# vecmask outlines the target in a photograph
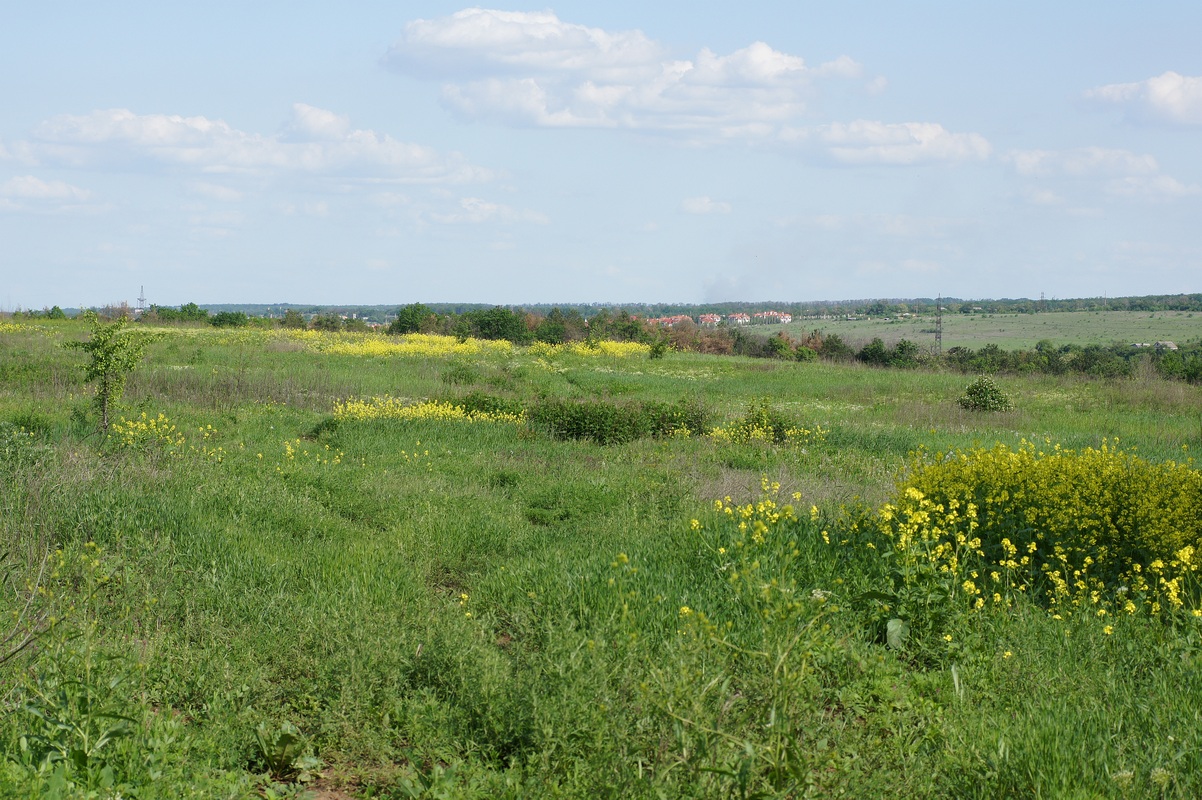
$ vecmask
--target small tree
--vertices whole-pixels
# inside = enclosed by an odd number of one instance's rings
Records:
[[[967,387],[965,393],[958,401],[964,409],[972,411],[1009,411],[1013,409],[1013,404],[1009,398],[994,382],[990,377],[982,376]]]
[[[301,313],[295,309],[287,309],[284,314],[280,322],[281,327],[289,329],[303,329],[307,327],[306,321]]]
[[[413,303],[398,309],[396,318],[389,326],[387,330],[388,334],[400,335],[420,332],[423,326],[428,324],[429,320],[435,316],[434,312],[422,303]]]
[[[129,323],[128,317],[120,317],[108,324],[101,322],[95,313],[88,311],[84,316],[91,326],[92,332],[88,341],[70,341],[64,344],[66,348],[83,350],[89,357],[89,362],[82,366],[86,383],[95,382],[97,394],[94,402],[101,418],[101,433],[108,432],[110,409],[122,396],[127,378],[142,358],[148,345],[159,337],[125,330]]]
[[[337,313],[331,312],[314,316],[310,322],[310,327],[314,330],[319,330],[333,332],[341,331],[344,327],[344,323],[341,317]]]

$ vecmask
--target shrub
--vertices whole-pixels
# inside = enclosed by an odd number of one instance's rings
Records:
[[[879,337],[873,338],[870,343],[862,348],[857,355],[857,359],[864,363],[876,366],[888,366],[890,362],[890,356],[889,351],[881,339]]]
[[[974,411],[1012,411],[1013,405],[1009,398],[1000,389],[990,377],[982,376],[968,386],[964,394],[958,401],[961,407]]]
[[[524,406],[518,399],[506,398],[477,391],[451,402],[461,406],[470,416],[472,413],[497,417],[507,415],[516,416],[522,416],[525,412]]]
[[[249,317],[243,312],[224,311],[216,314],[208,319],[209,323],[216,327],[246,327],[249,323]]]
[[[1029,597],[1057,613],[1129,614],[1187,609],[1199,617],[1199,554],[1202,549],[1202,472],[1174,462],[1154,464],[1104,442],[1100,449],[1039,451],[1029,442],[1014,450],[1000,444],[993,448],[917,457],[895,500],[881,509],[879,523],[899,563],[945,575],[949,594],[965,597],[974,608],[1009,603],[1020,594]]]
[[[825,359],[837,361],[848,361],[853,360],[856,356],[856,352],[840,337],[836,334],[829,334],[821,339],[821,348],[818,352]]]
[[[344,323],[341,317],[335,313],[332,312],[315,316],[310,320],[310,327],[314,330],[319,330],[333,332],[341,331],[344,327]]]
[[[704,430],[708,419],[708,413],[698,405],[684,401],[670,404],[651,402],[636,404],[620,404],[602,400],[581,401],[553,400],[542,400],[529,411],[529,418],[532,425],[562,439],[588,439],[600,444],[619,444],[650,436],[666,436],[684,432],[692,433]]]
[[[816,443],[824,440],[827,432],[818,425],[807,426],[774,408],[765,400],[751,404],[745,416],[735,420],[723,427],[715,427],[709,434],[718,440],[741,444],[760,442],[780,444],[805,444]]]

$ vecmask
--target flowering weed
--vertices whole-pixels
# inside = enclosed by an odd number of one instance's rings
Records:
[[[431,420],[520,424],[525,423],[525,415],[521,412],[468,409],[464,405],[441,401],[425,401],[417,403],[409,403],[402,399],[385,396],[377,396],[366,400],[350,399],[336,403],[334,410],[335,419],[361,421],[384,419],[397,420]]]
[[[1019,594],[1029,596],[1056,614],[1090,613],[1097,615],[1196,611],[1202,601],[1198,569],[1202,547],[1202,475],[1189,464],[1152,463],[1105,440],[1100,447],[1073,451],[1054,445],[1043,450],[1026,441],[1015,450],[1000,444],[990,449],[916,455],[894,501],[881,508],[878,524],[899,565],[934,572],[976,609],[991,604],[1009,605]]]

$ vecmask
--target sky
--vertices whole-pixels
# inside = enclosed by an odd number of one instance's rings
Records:
[[[0,310],[133,302],[142,290],[150,303],[320,303],[325,304],[794,301],[950,296],[964,298],[1121,296],[1202,291],[1202,2],[760,2],[572,2],[474,7],[452,2],[67,2],[7,3],[0,39]]]

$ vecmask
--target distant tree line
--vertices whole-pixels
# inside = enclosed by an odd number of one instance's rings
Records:
[[[944,314],[1028,314],[1085,311],[1202,311],[1202,293],[1113,298],[1033,299],[1028,298],[977,300],[949,297],[937,298],[882,298],[832,301],[782,302],[747,302],[623,304],[528,304],[505,306],[512,312],[543,318],[559,315],[589,320],[596,316],[611,317],[624,313],[633,318],[654,318],[683,315],[695,318],[702,314],[727,315],[738,312],[752,314],[762,311],[777,311],[791,315],[796,319],[821,319],[831,317],[896,317],[904,314],[931,316],[941,307]],[[390,324],[395,318],[396,306],[303,306],[248,304],[209,305],[209,313],[243,312],[251,319],[266,317],[275,319],[301,317],[309,324],[314,318],[335,316],[344,321],[361,320],[368,324]],[[453,319],[490,311],[495,305],[468,303],[427,303],[422,306],[437,317]],[[174,308],[150,307],[173,315]]]
[[[11,319],[47,319],[51,320],[66,319],[67,315],[60,306],[56,305],[42,310],[19,310],[12,312]]]

